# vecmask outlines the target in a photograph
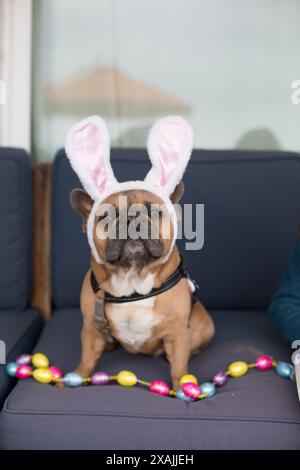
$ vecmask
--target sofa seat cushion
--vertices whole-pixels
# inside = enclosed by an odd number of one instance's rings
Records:
[[[31,379],[18,382],[6,401],[0,419],[0,444],[5,449],[296,449],[300,449],[300,410],[295,384],[289,380],[281,378],[272,370],[264,372],[253,370],[243,377],[230,380],[214,397],[200,402],[190,403],[155,395],[140,387],[128,389],[115,385],[93,386],[62,390],[49,385],[40,384]],[[288,345],[279,338],[263,312],[214,311],[213,315],[216,325],[217,336],[204,352],[191,360],[190,371],[198,376],[203,383],[216,371],[224,368],[231,362],[237,360],[253,361],[258,355],[268,354],[279,360],[290,360],[291,351]],[[81,324],[80,310],[65,310],[55,313],[45,328],[35,349],[48,355],[52,364],[61,366],[64,372],[73,370],[80,358],[79,336]],[[113,352],[105,353],[97,368],[113,374],[123,369],[129,369],[145,380],[160,379],[169,381],[169,366],[164,358],[151,358],[140,355],[131,355],[119,348]]]
[[[6,350],[6,358],[7,362],[15,360],[16,356],[23,353],[31,351],[35,344],[42,326],[42,322],[40,316],[37,311],[31,309],[21,312],[9,311],[0,311],[0,339],[5,342]],[[4,365],[0,365],[0,406],[1,406],[10,389],[15,382],[15,380],[7,376]]]

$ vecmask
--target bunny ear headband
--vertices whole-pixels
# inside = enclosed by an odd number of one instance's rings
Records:
[[[157,121],[150,130],[147,147],[152,167],[143,181],[128,181],[120,184],[115,177],[110,162],[110,141],[108,131],[104,120],[98,116],[92,116],[74,125],[67,133],[65,145],[66,154],[70,161],[72,167],[77,174],[84,188],[93,200],[95,201],[88,220],[87,226],[88,238],[92,253],[97,263],[102,263],[93,241],[93,231],[95,214],[99,204],[111,194],[127,190],[147,190],[159,196],[165,204],[169,212],[173,225],[174,236],[169,255],[172,251],[177,235],[177,222],[176,213],[170,197],[176,186],[181,180],[191,155],[193,140],[193,132],[189,124],[179,116],[168,116]]]

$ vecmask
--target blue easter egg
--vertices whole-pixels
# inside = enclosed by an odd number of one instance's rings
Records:
[[[205,394],[207,398],[214,396],[216,392],[216,389],[214,384],[210,382],[205,382],[207,383],[203,383],[200,387],[201,391],[201,394]]]
[[[278,375],[284,378],[292,378],[293,376],[293,366],[290,364],[283,362],[278,362],[278,364],[276,366],[276,371]]]
[[[69,372],[64,376],[63,381],[64,384],[70,387],[78,387],[82,385],[83,381],[83,379],[80,374],[79,374],[75,372]]]
[[[8,362],[6,366],[6,371],[8,375],[12,377],[16,377],[16,371],[20,365],[15,362]]]
[[[176,393],[176,397],[181,400],[187,402],[191,402],[194,400],[192,399],[185,394],[182,389],[178,389]]]

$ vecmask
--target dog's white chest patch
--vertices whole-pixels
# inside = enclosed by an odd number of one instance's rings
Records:
[[[116,335],[119,340],[137,349],[149,338],[152,332],[152,329],[160,320],[159,316],[153,311],[154,297],[129,303],[115,304],[110,308],[110,318],[116,330]]]
[[[113,294],[117,296],[128,296],[135,292],[142,294],[146,294],[150,292],[153,286],[154,280],[154,275],[150,272],[145,278],[141,279],[134,270],[119,275],[113,274],[111,278],[111,283],[113,290]]]
[[[109,311],[109,318],[116,330],[116,335],[119,340],[129,345],[135,349],[138,349],[151,335],[153,327],[160,322],[161,318],[155,313],[154,309],[155,297],[126,303],[114,304],[110,304]],[[131,295],[134,291],[145,294],[151,291],[153,284],[153,275],[149,274],[144,280],[140,281],[136,275],[130,275],[123,279],[116,277],[111,281],[114,288],[114,295]]]

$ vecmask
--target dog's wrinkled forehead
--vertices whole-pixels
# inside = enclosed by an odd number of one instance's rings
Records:
[[[100,263],[99,256],[97,257],[92,235],[93,224],[96,212],[100,203],[110,196],[123,191],[148,191],[162,200],[170,214],[175,229],[176,219],[170,197],[177,185],[181,180],[191,155],[193,139],[193,133],[189,124],[179,116],[171,116],[158,120],[151,129],[148,137],[147,148],[152,167],[146,176],[144,180],[130,181],[119,183],[115,177],[110,162],[110,143],[108,131],[105,122],[98,116],[91,116],[72,127],[67,134],[65,146],[66,154],[70,161],[72,167],[77,174],[86,191],[95,202],[88,221],[88,238],[96,261]],[[174,238],[177,233],[174,229]]]

